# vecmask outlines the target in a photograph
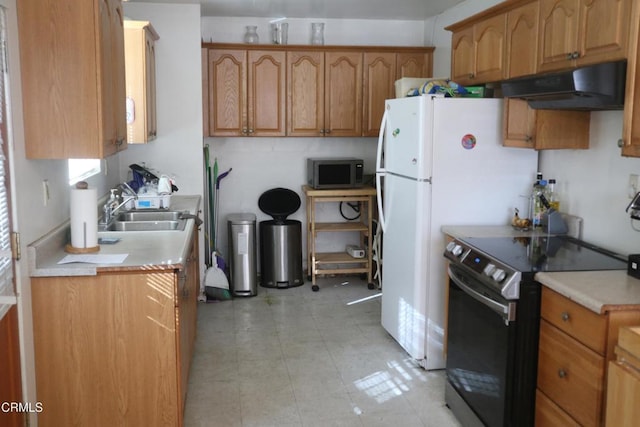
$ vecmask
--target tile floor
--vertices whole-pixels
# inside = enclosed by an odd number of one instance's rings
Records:
[[[357,277],[341,277],[319,279],[320,292],[312,292],[309,282],[300,287],[287,289],[270,289],[259,287],[257,296],[199,305],[197,338],[189,383],[185,414],[186,427],[241,426],[411,426],[456,427],[460,426],[443,401],[444,371],[426,371],[416,366],[380,325],[380,297],[349,305],[348,303],[377,294],[377,290],[368,290],[366,284]]]

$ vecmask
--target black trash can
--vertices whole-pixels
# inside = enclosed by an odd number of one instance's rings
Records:
[[[286,288],[303,285],[301,226],[301,222],[296,220],[288,220],[287,217],[299,209],[301,202],[299,196],[291,190],[283,188],[274,188],[263,193],[260,197],[258,203],[261,211],[273,217],[273,220],[264,221],[260,222],[260,244],[261,286],[273,288]]]

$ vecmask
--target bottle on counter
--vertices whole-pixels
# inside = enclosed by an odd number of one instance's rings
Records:
[[[556,179],[549,179],[548,186],[548,192],[546,196],[548,201],[550,205],[555,211],[559,211],[560,202],[558,192],[556,188]]]
[[[534,227],[539,227],[543,224],[541,224],[542,215],[546,210],[540,199],[540,195],[547,197],[547,181],[543,179],[543,175],[539,172],[537,175],[536,181],[533,186],[532,193],[531,197],[533,202],[532,223]]]

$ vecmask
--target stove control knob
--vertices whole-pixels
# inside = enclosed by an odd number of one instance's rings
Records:
[[[500,282],[504,280],[506,277],[506,273],[504,270],[500,269],[496,269],[493,274],[492,277],[496,282]]]
[[[461,255],[463,251],[463,250],[462,246],[456,244],[451,250],[451,253],[455,256],[457,257]]]
[[[487,264],[483,271],[485,275],[490,277],[494,272],[496,270],[496,266],[494,264],[488,263],[490,264]]]
[[[456,244],[454,241],[450,241],[446,246],[446,251],[448,252],[452,252],[453,248],[457,245]]]

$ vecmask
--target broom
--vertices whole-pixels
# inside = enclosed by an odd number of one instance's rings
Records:
[[[217,189],[219,185],[214,189],[214,182],[218,182],[218,170],[217,159],[214,161],[213,174],[212,174],[207,151],[205,153],[207,165],[208,191],[208,208],[210,215],[210,229],[211,237],[209,242],[210,246],[210,255],[209,264],[204,277],[204,291],[208,299],[217,300],[228,300],[232,298],[229,288],[229,283],[224,270],[224,260],[218,257],[216,248],[217,238],[217,225],[218,193]]]

